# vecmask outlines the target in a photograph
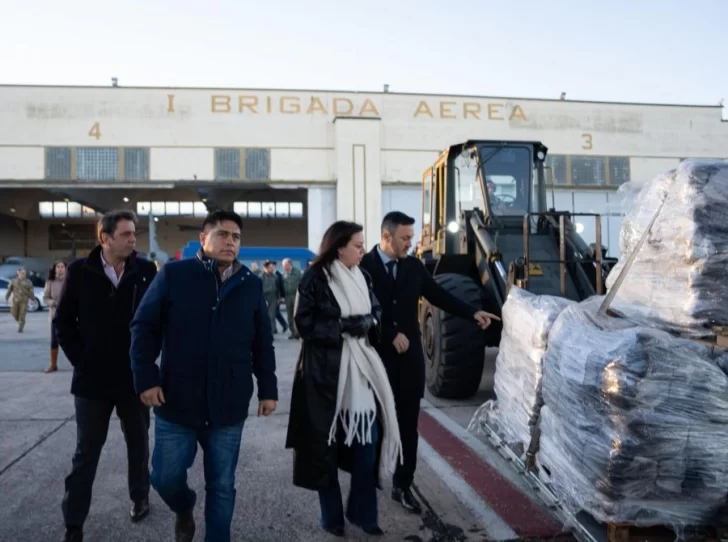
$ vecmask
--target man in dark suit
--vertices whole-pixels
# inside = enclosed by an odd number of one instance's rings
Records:
[[[382,306],[382,339],[378,351],[387,371],[394,392],[403,451],[403,464],[398,464],[393,481],[392,498],[409,511],[420,513],[421,507],[411,490],[417,460],[419,404],[424,395],[425,381],[425,364],[420,336],[418,316],[419,299],[422,295],[432,304],[449,313],[468,319],[474,319],[482,329],[487,328],[496,317],[455,297],[440,286],[417,258],[407,255],[414,236],[414,219],[401,212],[394,211],[387,214],[382,221],[381,242],[362,258],[361,267],[367,270],[373,279],[375,293]]]
[[[54,320],[60,345],[74,369],[71,390],[74,397],[77,438],[71,473],[66,477],[62,507],[66,530],[64,542],[82,542],[84,524],[90,509],[93,485],[100,456],[106,440],[112,412],[116,410],[126,443],[128,459],[128,484],[132,507],[130,512],[132,521],[138,522],[149,514],[149,455],[148,432],[150,421],[149,409],[143,405],[134,388],[129,351],[131,342],[130,323],[141,300],[157,273],[154,263],[139,257],[135,251],[137,215],[127,209],[107,213],[98,222],[98,246],[86,257],[72,262],[67,269],[60,301],[56,309]]]

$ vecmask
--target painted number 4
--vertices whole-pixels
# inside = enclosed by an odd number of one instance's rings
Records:
[[[87,134],[91,137],[95,137],[98,141],[101,137],[101,135],[100,124],[97,122],[93,124],[93,125]]]

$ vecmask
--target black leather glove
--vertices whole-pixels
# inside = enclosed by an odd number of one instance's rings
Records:
[[[342,318],[341,324],[342,332],[358,338],[365,337],[374,324],[374,318],[370,313],[365,315],[361,315]]]

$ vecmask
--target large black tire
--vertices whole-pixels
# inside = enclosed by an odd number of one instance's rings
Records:
[[[424,354],[426,365],[426,384],[428,389],[436,398],[463,399],[472,397],[479,389],[483,373],[485,357],[486,335],[477,325],[474,320],[466,320],[449,314],[435,307],[423,299],[420,321]],[[457,274],[443,274],[435,277],[436,281],[446,290],[456,297],[477,307],[483,307],[483,290],[481,285],[469,277]]]

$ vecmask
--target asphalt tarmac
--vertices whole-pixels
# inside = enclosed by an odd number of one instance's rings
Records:
[[[0,313],[0,541],[40,542],[61,540],[63,529],[61,506],[65,476],[69,473],[76,435],[73,400],[70,394],[71,367],[61,354],[58,373],[44,374],[49,354],[49,325],[47,312],[29,314],[25,332],[19,335],[9,313]],[[315,493],[292,487],[291,452],[284,448],[293,371],[300,344],[279,333],[276,340],[280,401],[278,411],[270,418],[257,418],[257,402],[251,403],[251,416],[245,426],[236,482],[237,498],[233,527],[233,541],[311,541],[338,540],[320,530],[318,497]],[[98,469],[90,514],[85,529],[85,542],[132,542],[173,540],[174,517],[152,489],[150,516],[139,524],[132,524],[128,518],[129,502],[126,486],[126,450],[117,419],[113,419]],[[483,519],[452,490],[453,485],[432,468],[433,461],[419,461],[415,484],[426,509],[422,516],[409,514],[390,499],[387,490],[379,493],[380,524],[386,534],[377,540],[438,541],[492,540]],[[194,540],[204,540],[203,512],[200,498],[204,493],[201,458],[200,452],[190,473],[190,484],[199,494],[195,512],[199,532]],[[370,538],[354,527],[347,526],[347,540],[364,540]],[[464,424],[471,407],[465,406],[454,409]],[[344,493],[348,488],[348,474],[340,474]]]

